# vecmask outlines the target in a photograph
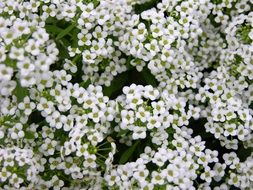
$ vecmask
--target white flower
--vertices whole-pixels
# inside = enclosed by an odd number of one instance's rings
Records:
[[[74,123],[74,119],[72,115],[64,116],[65,115],[61,116],[60,120],[63,124],[63,127],[64,131],[70,131],[73,127]]]
[[[26,115],[30,115],[32,111],[36,106],[35,107],[35,103],[31,102],[30,101],[29,97],[27,96],[26,96],[23,101],[24,102],[22,102],[18,104],[18,108],[21,110],[24,110],[24,112]]]
[[[4,137],[5,136],[3,131],[1,129],[0,132],[0,139],[3,139]]]
[[[88,117],[94,121],[96,123],[98,123],[100,120],[102,116],[103,118],[103,114],[105,114],[97,108],[95,106],[90,113],[89,112]]]
[[[45,153],[44,151],[45,155],[53,155],[55,151],[55,148],[57,144],[57,141],[53,140],[49,139],[51,138],[46,138],[44,144],[42,144],[41,149],[45,151]]]
[[[84,46],[84,45],[88,46],[91,45],[91,41],[92,35],[89,33],[82,33],[85,31],[81,30],[84,31],[80,33],[79,32],[77,36],[79,40],[78,43],[79,46]]]
[[[233,124],[224,124],[225,129],[224,134],[225,138],[226,137],[230,135],[233,136],[237,135],[237,133],[236,126],[237,128],[236,124],[232,123]]]
[[[50,181],[49,183],[51,187],[52,186],[54,190],[60,190],[62,186],[63,187],[64,186],[64,182],[61,180],[55,175],[54,175]]]
[[[151,105],[154,109],[153,110],[154,115],[163,114],[165,113],[165,106],[163,101],[160,101],[156,102],[152,102]]]
[[[158,25],[152,24],[150,27],[151,33],[154,38],[157,38],[163,35],[164,31],[163,33],[164,28],[162,24],[156,24]]]
[[[86,138],[90,141],[93,146],[95,146],[100,142],[103,140],[103,135],[100,133],[96,131],[93,132],[92,130],[92,134],[86,136],[89,136]]]
[[[153,58],[157,53],[158,53],[160,49],[159,48],[158,42],[155,40],[153,40],[149,43],[145,44],[145,48],[147,48],[147,49],[150,53]]]
[[[155,116],[150,116],[148,119],[147,127],[148,129],[159,128],[161,125],[160,117],[153,115]]]
[[[1,169],[0,174],[0,179],[3,183],[4,182],[11,176],[11,172],[10,172],[5,168],[7,167],[5,167]]]
[[[155,171],[154,171],[150,174],[152,175],[151,182],[153,184],[163,185],[164,184],[164,180],[165,176],[161,173],[159,173]]]
[[[165,175],[167,179],[168,182],[170,183],[175,181],[175,180],[179,175],[177,168],[177,166],[176,168],[173,164],[169,164],[165,170],[164,171],[166,174]]]
[[[82,54],[83,59],[84,63],[86,63],[90,64],[95,63],[95,59],[97,55],[95,53],[91,53],[89,50],[85,50]]]
[[[5,29],[2,33],[2,38],[3,36],[4,41],[7,45],[11,44],[16,37],[17,37],[18,33],[15,33],[13,29]]]
[[[121,117],[122,121],[121,125],[122,127],[126,126],[130,124],[133,124],[134,122],[134,112],[130,110],[131,111],[123,110],[121,112]]]
[[[240,178],[242,178],[238,175],[234,173],[231,173],[229,178],[228,183],[230,185],[232,185],[236,187],[240,187]]]
[[[40,44],[39,42],[34,40],[35,39],[29,39],[25,47],[25,50],[29,53],[30,53],[35,56],[39,55],[40,51]]]
[[[65,116],[61,116],[59,112],[58,111],[54,111],[52,114],[46,117],[46,121],[48,122],[51,127],[54,127],[58,129],[62,128],[63,125],[62,120],[61,118]]]
[[[164,149],[161,148],[159,151],[160,152],[156,152],[152,160],[152,162],[159,166],[160,167],[162,167],[165,163],[167,160],[166,152],[167,153]],[[163,154],[164,153],[166,154]]]
[[[83,165],[85,168],[95,168],[97,166],[96,161],[96,156],[93,154],[89,155],[88,154],[85,158],[85,162],[84,160]]]
[[[64,150],[64,154],[66,155],[70,155],[71,153],[76,151],[77,147],[74,141],[72,140],[68,141],[65,141],[64,144],[64,148],[63,146]]]
[[[64,4],[62,8],[62,12],[61,13],[64,17],[73,18],[75,16],[76,12],[76,7],[77,6],[73,5]]]
[[[105,175],[105,179],[108,185],[111,186],[112,186],[118,182],[119,182],[120,178],[118,175],[118,173],[114,170],[113,169],[110,173],[110,174]]]
[[[225,172],[226,164],[216,163],[214,166],[214,171],[215,173],[214,178],[216,181],[220,181],[221,179],[225,174]]]
[[[25,134],[23,130],[23,125],[21,123],[17,123],[12,127],[14,128],[9,128],[9,132],[12,139],[20,139],[24,137],[25,135]]]
[[[85,156],[86,158],[89,154],[88,149],[88,144],[85,144],[77,146],[76,156],[77,155],[79,157]]]
[[[215,173],[214,171],[210,170],[210,167],[205,167],[205,169],[204,174],[203,172],[200,176],[201,179],[207,181],[205,182],[211,183],[212,177],[214,177]]]
[[[16,189],[17,187],[17,190],[24,181],[23,179],[17,176],[17,174],[13,173],[15,174],[12,174],[9,181],[11,185],[12,184]]]
[[[140,119],[142,122],[146,122],[147,120],[150,116],[150,112],[145,110],[143,107],[139,107],[137,112],[136,113],[136,118]]]
[[[54,110],[53,102],[49,101],[43,97],[40,99],[39,105],[38,103],[37,108],[38,110],[43,112],[47,115],[51,114]]]
[[[16,48],[14,45],[11,49],[10,53],[9,54],[10,58],[12,59],[16,59],[20,61],[24,60],[25,56],[24,58],[24,49],[20,48]]]
[[[133,177],[141,183],[143,183],[148,175],[149,173],[149,171],[143,166],[139,166],[133,174]]]
[[[50,157],[49,160],[50,165],[50,169],[53,170],[57,168],[58,169],[61,162],[61,158],[60,157],[54,158]]]
[[[248,109],[242,109],[244,110],[239,110],[238,113],[239,116],[242,121],[248,121],[252,119],[252,114],[251,116]]]
[[[102,10],[95,16],[97,16],[97,20],[98,24],[102,26],[103,24],[104,26],[104,23],[110,19],[110,16],[106,10]]]
[[[151,85],[148,85],[144,87],[144,97],[147,98],[151,100],[156,100],[154,99],[158,98],[159,94],[159,91],[158,90],[153,88]]]
[[[225,162],[225,164],[231,167],[230,165],[232,165],[233,168],[233,165],[239,163],[239,159],[236,154],[235,152],[230,152],[232,153],[225,153],[223,156],[223,158]]]
[[[133,135],[132,133],[133,140],[140,139],[145,139],[146,137],[146,128],[144,127],[135,126],[134,128],[133,126]]]
[[[143,42],[147,33],[147,30],[144,23],[140,23],[137,28],[138,29],[133,29],[132,32],[133,36],[137,36],[135,37],[142,42],[142,40]]]
[[[53,129],[46,126],[43,126],[42,129],[42,137],[45,138],[49,137],[51,139],[55,138],[54,137],[54,130]]]
[[[2,81],[10,81],[13,74],[13,69],[10,67],[5,66],[7,65],[1,64],[0,65],[0,74],[1,72],[0,79]]]

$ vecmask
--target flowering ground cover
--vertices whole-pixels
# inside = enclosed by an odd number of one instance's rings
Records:
[[[0,5],[0,189],[7,190],[87,190],[178,190],[182,189],[193,190],[226,190],[230,189],[247,190],[253,189],[253,17],[253,0],[1,0]]]

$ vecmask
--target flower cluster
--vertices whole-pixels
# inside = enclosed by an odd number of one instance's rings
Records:
[[[1,0],[0,5],[0,189],[52,189],[56,190],[89,189],[118,189],[122,190],[135,189],[207,189],[253,189],[253,22],[252,0],[140,0],[39,0]]]

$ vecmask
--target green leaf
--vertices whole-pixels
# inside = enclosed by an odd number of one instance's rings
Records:
[[[119,102],[118,105],[119,112],[122,112],[120,111],[124,109],[124,108]]]
[[[68,48],[66,47],[70,46],[70,43],[67,39],[63,38],[59,40],[60,42],[63,46],[63,47]],[[68,52],[67,49],[65,50]],[[67,54],[68,54],[69,53],[67,53]]]
[[[12,59],[11,60],[8,56],[7,59],[6,58],[5,63],[6,65],[15,69],[16,67],[16,61]]]
[[[63,60],[67,58],[69,58],[69,54],[67,49],[68,45],[68,42],[64,39],[62,39],[56,42],[58,49],[60,49],[59,53],[59,57],[62,61]]]
[[[28,95],[29,93],[28,89],[27,88],[23,88],[17,80],[17,85],[13,92],[13,96],[14,94],[17,98],[18,103],[19,102],[23,101],[24,97]]]
[[[72,47],[77,48],[78,46],[78,42],[79,38],[78,40],[77,36],[79,32],[79,30],[80,29],[76,28],[72,31],[73,36],[72,34]]]
[[[121,137],[126,135],[129,131],[127,130],[120,130],[122,131],[118,132],[117,137]]]
[[[79,86],[85,88],[87,88],[91,83],[90,79],[89,79],[86,81],[81,82]]]
[[[26,131],[25,134],[25,138],[28,139],[34,139],[35,135],[34,137],[34,132],[30,131]]]
[[[166,185],[155,185],[154,188],[154,190],[166,190]]]
[[[154,76],[153,76],[149,70],[150,69],[144,68],[141,73],[142,77],[144,78],[147,83],[148,84],[154,86],[152,87],[157,87],[158,85],[157,81]]]
[[[48,17],[46,20],[46,24],[53,24],[58,22],[59,20],[54,17]],[[41,9],[41,11],[42,11],[42,10]]]
[[[246,149],[242,146],[240,147],[239,148],[237,154],[241,161],[245,161],[246,160],[248,156],[251,156],[249,155],[253,152],[253,148],[251,147],[250,147]]]
[[[58,40],[69,34],[72,29],[76,27],[76,25],[77,24],[73,23],[72,24],[62,31],[57,35],[56,40]]]
[[[46,25],[45,27],[47,32],[50,33],[54,34],[58,34],[62,32],[63,30],[63,29],[58,27],[54,25]]]
[[[109,97],[115,92],[121,89],[125,84],[128,78],[128,73],[125,72],[125,73],[120,74],[114,78],[114,79],[109,87],[104,87],[103,91],[104,95]]]
[[[123,153],[119,161],[119,164],[123,164],[127,162],[128,160],[133,154],[137,146],[140,142],[141,141],[136,141],[134,144]]]
[[[251,26],[249,25],[244,25],[246,26],[241,26],[237,29],[236,33],[238,38],[239,37],[243,43],[247,44],[251,44],[252,42],[251,37],[250,39],[249,34],[251,31]]]
[[[144,11],[152,8],[153,7],[157,6],[155,5],[160,1],[158,0],[151,0],[145,3],[135,5],[134,8],[136,13],[139,14]]]

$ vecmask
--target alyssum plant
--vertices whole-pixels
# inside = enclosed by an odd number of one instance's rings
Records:
[[[239,189],[248,190],[253,189],[253,102],[253,5],[251,0],[97,0],[1,0],[0,5],[0,189],[12,190],[40,190],[47,189],[78,190],[82,189],[147,190],[212,189],[216,190]]]

